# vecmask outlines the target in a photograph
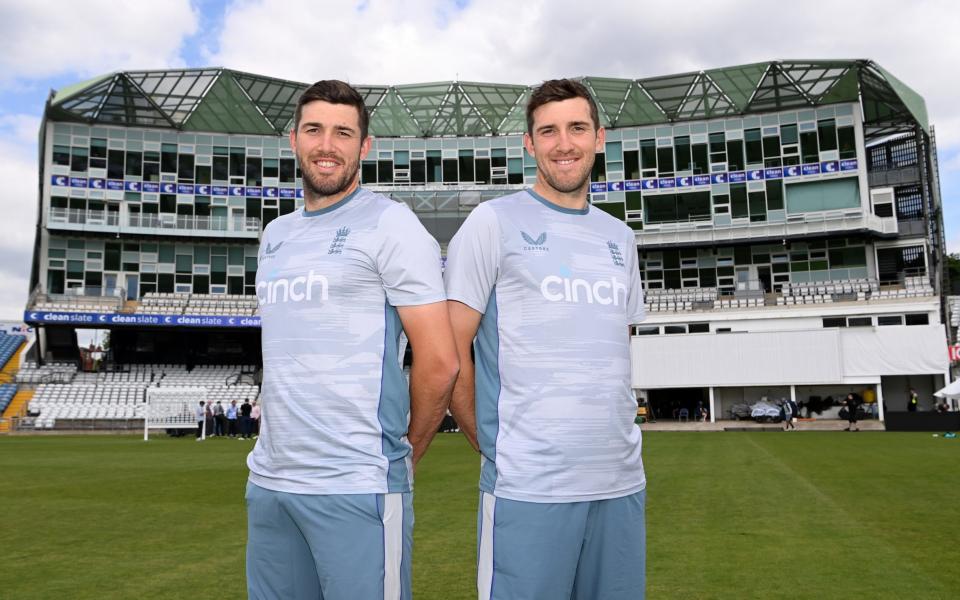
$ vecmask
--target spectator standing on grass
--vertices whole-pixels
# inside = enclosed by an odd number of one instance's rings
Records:
[[[849,393],[844,400],[843,403],[846,409],[847,413],[848,426],[843,431],[859,431],[857,424],[858,419],[857,414],[859,408],[862,403],[862,399],[857,393]]]
[[[226,433],[226,418],[224,409],[220,400],[218,400],[214,407],[215,435],[220,436],[224,436]]]
[[[200,440],[203,434],[203,430],[205,419],[205,403],[202,399],[195,411],[196,420],[197,422],[196,439]]]
[[[791,398],[784,398],[781,409],[783,414],[784,430],[785,431],[796,429],[796,423],[799,412],[799,407],[795,401]]]
[[[207,402],[204,408],[205,420],[205,425],[206,433],[208,437],[215,436],[215,419],[213,409],[213,403]]]
[[[252,426],[251,422],[252,406],[249,401],[249,398],[245,398],[243,403],[240,408],[240,418],[241,438],[249,439],[251,435],[251,430]]]
[[[298,99],[289,140],[302,172],[304,208],[272,220],[262,233],[255,284],[261,318],[263,369],[261,431],[247,462],[250,471],[246,495],[248,511],[247,578],[249,598],[322,598],[326,600],[410,599],[414,470],[440,425],[458,367],[441,275],[439,246],[406,205],[360,187],[360,164],[372,147],[368,133],[369,115],[362,94],[344,82],[327,80],[312,84]],[[408,337],[413,357],[409,386],[402,372],[401,332]]]
[[[227,432],[230,437],[234,437],[237,435],[238,409],[236,404],[236,400],[232,400],[230,406],[228,406],[226,410],[227,428]]]
[[[917,393],[914,388],[909,388],[909,396],[907,406],[907,410],[910,412],[916,412],[918,408],[919,398]]]
[[[645,478],[641,455],[641,429],[634,425],[637,405],[630,378],[630,328],[645,317],[634,231],[588,202],[589,179],[597,152],[603,152],[605,136],[594,100],[586,86],[570,79],[543,82],[529,97],[524,145],[538,166],[534,187],[477,205],[449,244],[444,278],[461,367],[450,409],[471,444],[481,453],[478,578],[479,598],[539,600],[642,600],[645,587]],[[476,365],[471,361],[471,346],[475,349]]]
[[[252,402],[251,414],[251,418],[253,438],[256,439],[259,435],[260,427],[261,409],[256,399]]]

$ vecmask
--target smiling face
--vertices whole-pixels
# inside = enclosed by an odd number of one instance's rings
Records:
[[[298,128],[290,133],[290,144],[296,155],[301,168],[306,199],[319,201],[329,198],[336,200],[352,191],[356,185],[360,162],[370,149],[371,137],[362,138],[357,108],[344,104],[334,104],[323,101],[315,101],[304,104]]]
[[[544,104],[534,111],[531,133],[525,134],[524,140],[528,153],[536,159],[538,169],[537,178],[540,185],[561,194],[585,194],[596,153],[602,149],[604,137],[604,129],[596,129],[591,118],[589,102],[578,97]]]

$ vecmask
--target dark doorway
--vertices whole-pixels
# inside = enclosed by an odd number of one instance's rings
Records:
[[[657,420],[666,421],[672,420],[677,421],[696,421],[702,419],[701,410],[709,412],[709,393],[707,388],[669,388],[669,389],[648,390],[648,404]]]

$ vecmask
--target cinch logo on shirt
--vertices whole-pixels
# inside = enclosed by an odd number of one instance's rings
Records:
[[[322,300],[328,300],[328,279],[323,275],[310,270],[306,276],[300,276],[292,278],[279,278],[271,281],[258,283],[256,287],[257,298],[261,305],[268,305],[277,303],[311,301],[315,298]],[[316,286],[319,286],[319,291],[315,292]]]
[[[569,302],[620,306],[621,293],[626,304],[627,289],[626,285],[618,281],[616,277],[612,277],[608,280],[601,280],[592,283],[584,279],[563,277],[551,275],[544,278],[540,285],[541,294],[547,300],[553,302]]]

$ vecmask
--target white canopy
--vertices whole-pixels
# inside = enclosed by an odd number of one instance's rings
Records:
[[[943,398],[956,399],[960,399],[960,378],[935,393],[935,396]]]

